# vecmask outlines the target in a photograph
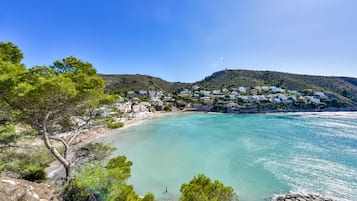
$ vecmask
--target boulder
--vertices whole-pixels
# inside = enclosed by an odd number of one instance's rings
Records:
[[[37,183],[24,180],[7,178],[0,178],[0,201],[59,201],[57,194],[58,188],[42,183]]]

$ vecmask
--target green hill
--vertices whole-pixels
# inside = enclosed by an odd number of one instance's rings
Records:
[[[107,91],[112,92],[128,91],[129,90],[138,91],[143,89],[146,90],[160,90],[166,92],[172,93],[180,89],[189,88],[194,84],[196,84],[208,90],[237,87],[242,86],[248,87],[263,86],[273,86],[282,87],[286,89],[309,92],[316,91],[322,91],[331,97],[335,97],[351,105],[357,105],[357,78],[347,77],[334,77],[324,76],[304,75],[287,73],[270,71],[233,70],[224,70],[222,71],[216,72],[200,81],[193,83],[169,82],[159,78],[146,75],[135,74],[133,75],[126,74],[120,75],[101,75],[105,81]]]
[[[110,92],[126,91],[153,90],[159,90],[165,92],[169,92],[171,93],[179,89],[185,88],[189,88],[192,84],[187,83],[175,82],[169,82],[159,78],[146,75],[134,74],[120,74],[116,75],[112,74],[106,74],[108,75],[101,74],[100,76],[105,80],[106,84],[106,90]]]
[[[287,89],[300,91],[305,90],[322,91],[330,95],[338,97],[347,101],[351,101],[357,104],[357,78],[345,77],[336,77],[322,76],[304,75],[287,73],[268,71],[235,70],[224,70],[212,74],[201,81],[197,82],[197,84],[210,90],[214,89],[244,86],[249,87],[262,86],[264,85],[282,87]]]

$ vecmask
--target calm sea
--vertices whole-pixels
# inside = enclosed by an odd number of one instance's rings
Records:
[[[303,113],[281,114],[246,114],[242,115],[220,114],[189,113],[169,116],[147,121],[129,128],[117,130],[103,140],[119,149],[114,154],[124,154],[134,163],[132,169],[132,176],[128,183],[133,184],[136,191],[140,194],[151,192],[155,194],[156,198],[177,200],[180,194],[180,186],[199,173],[203,173],[213,179],[217,179],[235,189],[241,201],[259,201],[270,200],[272,194],[279,194],[291,191],[305,191],[319,193],[348,200],[357,200],[357,113]],[[167,186],[168,193],[164,193]]]

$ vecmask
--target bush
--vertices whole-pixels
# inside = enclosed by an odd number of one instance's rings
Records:
[[[85,185],[84,185],[77,179],[70,179],[65,185],[62,192],[61,196],[63,201],[93,201],[97,200]]]
[[[186,183],[181,186],[181,190],[182,194],[179,200],[182,201],[190,201],[194,200],[201,201],[238,201],[238,198],[234,191],[232,187],[228,186],[224,186],[222,183],[217,180],[216,179],[213,183],[209,178],[202,174],[197,175],[199,176],[193,178],[190,182],[186,184]]]
[[[31,181],[42,181],[46,179],[45,169],[51,162],[55,160],[48,150],[42,147],[35,147],[33,148],[22,148],[22,150],[13,149],[9,149],[6,151],[1,153],[0,158],[0,172],[9,172],[16,175],[20,178],[25,179]]]
[[[79,171],[75,180],[69,181],[66,185],[62,194],[63,200],[68,201],[79,201],[100,198],[97,200],[120,201],[153,201],[154,197],[153,194],[149,193],[143,198],[139,198],[132,186],[125,183],[130,176],[130,169],[132,165],[132,162],[127,160],[126,156],[118,156],[109,160],[106,166],[103,166],[98,163],[89,164]]]
[[[173,106],[169,104],[164,106],[164,111],[172,111]]]
[[[38,166],[29,164],[28,167],[25,168],[23,173],[21,178],[29,181],[42,181],[46,179],[47,177],[45,170],[45,167],[41,166]]]
[[[107,122],[107,127],[113,129],[115,129],[123,127],[125,125],[121,122],[116,122],[112,119]]]
[[[20,136],[15,133],[14,126],[10,124],[8,125],[4,125],[6,126],[0,125],[0,148],[2,148],[4,146],[9,146],[16,143],[16,142],[19,137]]]

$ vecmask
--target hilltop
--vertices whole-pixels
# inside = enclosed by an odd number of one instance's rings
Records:
[[[106,90],[110,92],[130,91],[149,90],[161,91],[170,93],[182,88],[186,88],[193,84],[186,83],[176,82],[171,82],[163,80],[163,79],[147,75],[133,74],[116,74],[118,75],[110,74],[99,74],[105,80],[106,84]]]

